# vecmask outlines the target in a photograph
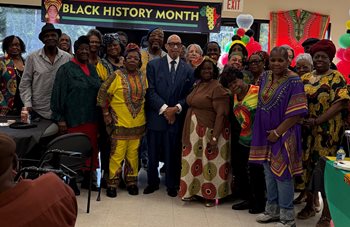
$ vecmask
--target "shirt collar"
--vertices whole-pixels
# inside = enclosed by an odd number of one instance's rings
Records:
[[[170,62],[174,60],[172,59],[167,53],[167,58],[168,64],[172,63]],[[176,65],[180,64],[179,63],[180,58],[178,56],[175,60],[176,61]]]

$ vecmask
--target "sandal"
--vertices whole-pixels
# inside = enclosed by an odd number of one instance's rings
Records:
[[[215,203],[216,201],[215,200],[207,199],[205,201],[205,206],[208,207],[213,207],[217,204]]]
[[[311,208],[307,206],[306,206],[297,214],[297,218],[303,220],[307,219],[316,215],[316,212],[314,208]]]
[[[194,196],[189,196],[191,197],[186,197],[182,198],[182,201],[186,202],[195,201],[198,199]]]

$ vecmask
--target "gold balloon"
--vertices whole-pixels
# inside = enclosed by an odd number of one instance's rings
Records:
[[[346,23],[346,28],[349,29],[350,29],[350,21],[349,19]]]

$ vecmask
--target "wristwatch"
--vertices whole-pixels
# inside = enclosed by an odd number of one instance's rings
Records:
[[[212,139],[215,143],[217,140],[217,138],[216,137],[212,137]]]

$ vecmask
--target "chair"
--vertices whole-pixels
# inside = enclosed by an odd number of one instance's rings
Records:
[[[90,157],[90,165],[88,168],[92,169],[93,160],[92,159],[92,148],[89,137],[85,134],[81,133],[71,133],[62,135],[52,140],[47,146],[47,150],[42,157],[39,163],[38,168],[50,168],[62,170],[64,172],[70,177],[75,177],[77,171],[86,166],[86,160]],[[91,190],[92,180],[92,171],[90,171],[90,178],[88,194],[87,213],[89,213],[90,209]]]

